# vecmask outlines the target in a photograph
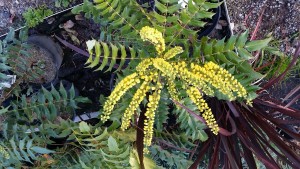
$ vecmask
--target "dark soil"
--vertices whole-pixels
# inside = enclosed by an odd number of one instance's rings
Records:
[[[95,71],[94,69],[86,68],[85,62],[86,62],[88,57],[83,55],[79,54],[71,49],[66,47],[62,45],[64,53],[64,59],[61,67],[58,73],[59,79],[68,81],[74,84],[74,85],[78,90],[80,96],[88,97],[92,102],[91,104],[86,104],[80,105],[81,109],[76,113],[90,112],[99,111],[101,105],[100,104],[99,99],[100,95],[108,96],[111,92],[110,88],[113,86],[112,73],[110,72],[105,73],[100,71]],[[70,15],[70,13],[65,13],[65,14],[58,16],[59,22],[53,24],[49,32],[47,29],[42,29],[43,25],[38,29],[32,30],[32,32],[37,33],[47,33],[51,35],[55,34],[55,35],[80,48],[81,49],[85,50],[86,46],[85,42],[93,38],[96,39],[100,36],[99,26],[91,21],[83,18],[79,20],[76,20],[74,15]],[[58,26],[67,22],[71,20],[74,24],[74,27],[71,28],[72,32],[68,31]],[[71,36],[77,37],[79,44],[73,41]]]

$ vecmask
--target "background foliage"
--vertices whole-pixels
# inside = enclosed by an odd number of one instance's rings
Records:
[[[200,167],[209,168],[241,168],[245,166],[256,168],[262,164],[267,167],[280,168],[283,162],[285,166],[296,167],[299,163],[299,147],[294,141],[300,139],[299,134],[287,127],[299,122],[299,110],[292,109],[278,101],[271,99],[261,92],[282,79],[296,61],[299,51],[295,55],[282,73],[271,79],[264,85],[256,85],[265,76],[253,70],[250,63],[254,59],[253,53],[261,50],[276,55],[280,55],[277,49],[269,46],[270,38],[248,42],[248,32],[225,39],[217,40],[206,37],[198,37],[198,32],[214,14],[214,9],[221,4],[200,0],[189,1],[187,8],[182,8],[177,0],[156,0],[154,7],[147,4],[139,4],[134,0],[96,0],[92,2],[85,0],[83,5],[74,8],[72,12],[76,14],[81,13],[100,25],[101,32],[100,36],[91,52],[87,64],[88,68],[96,68],[100,71],[114,71],[118,73],[117,82],[133,72],[137,64],[144,59],[156,56],[153,46],[142,41],[139,36],[139,30],[145,26],[151,26],[162,32],[168,47],[179,46],[184,47],[184,53],[172,61],[176,62],[180,60],[201,64],[211,61],[221,66],[227,70],[245,86],[250,98],[255,99],[252,107],[246,105],[240,100],[233,102],[224,101],[224,97],[220,94],[213,98],[204,97],[212,108],[221,129],[218,136],[213,136],[204,123],[199,121],[200,116],[191,100],[187,98],[184,90],[179,90],[180,102],[174,104],[166,90],[162,90],[161,99],[155,121],[155,132],[149,155],[142,156],[140,144],[142,140],[139,134],[142,130],[139,120],[133,116],[131,125],[135,127],[125,131],[120,131],[121,117],[137,88],[130,89],[116,106],[111,116],[110,121],[106,123],[100,122],[93,126],[85,122],[77,123],[72,122],[72,118],[61,119],[60,114],[74,112],[80,103],[89,101],[85,98],[75,95],[74,87],[67,89],[62,85],[48,89],[43,88],[38,91],[27,90],[25,93],[18,89],[19,83],[13,89],[17,92],[11,92],[3,101],[12,96],[12,101],[7,105],[3,103],[0,112],[0,117],[6,120],[0,124],[1,135],[0,140],[0,166],[6,168],[20,168],[26,166],[45,168],[148,168],[196,168]],[[22,32],[17,40],[12,32],[0,44],[0,80],[5,80],[7,71],[11,70],[16,73],[12,64],[8,63],[9,58],[26,55],[26,36]],[[32,19],[28,26],[34,26],[50,13],[44,12],[37,12],[31,11],[23,15],[28,20]],[[140,107],[136,111],[136,115],[141,114],[148,100],[144,99]],[[273,115],[279,112],[292,119],[288,120],[279,119]],[[278,133],[279,128],[292,137],[293,141],[287,139]],[[17,74],[18,78],[22,78],[22,74]],[[181,85],[179,80],[174,85]],[[62,3],[68,1],[58,1]]]

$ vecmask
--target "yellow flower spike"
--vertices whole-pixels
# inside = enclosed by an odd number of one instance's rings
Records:
[[[153,60],[154,59],[149,58],[147,59],[145,59],[137,65],[136,70],[140,73],[144,73],[153,63],[152,59]]]
[[[159,70],[167,76],[171,78],[171,79],[175,79],[176,75],[172,65],[163,59],[161,58],[157,58],[153,60],[153,66]]]
[[[167,77],[167,88],[170,95],[173,100],[180,101],[177,93],[176,87],[173,80],[171,78]],[[177,107],[177,104],[176,105]]]
[[[167,60],[170,59],[183,52],[183,51],[182,47],[178,46],[175,46],[175,47],[169,50],[164,54],[163,58]]]
[[[202,80],[210,84],[217,89],[222,93],[227,96],[228,96],[229,100],[233,100],[237,98],[234,94],[235,92],[238,97],[245,98],[247,97],[247,93],[245,89],[228,71],[216,64],[212,62],[208,62],[202,67],[198,65],[192,64],[190,65],[192,73],[202,78]]]
[[[137,73],[134,73],[126,77],[118,83],[118,84],[110,95],[107,100],[104,104],[103,109],[103,113],[101,116],[101,120],[104,122],[108,120],[110,115],[111,114],[114,107],[114,106],[126,92],[128,90],[137,84],[140,83],[140,80]]]
[[[217,135],[219,131],[219,128],[213,115],[211,110],[208,105],[202,97],[200,92],[199,91],[196,87],[190,87],[187,91],[188,94],[190,98],[197,106],[200,112],[204,112],[202,114],[202,116],[205,120],[207,124],[207,125],[212,131],[215,135]]]
[[[161,32],[154,28],[148,27],[150,26],[144,26],[140,31],[140,35],[142,40],[147,41],[148,41],[154,44],[156,51],[160,54],[165,51],[165,41],[163,37]]]
[[[135,111],[137,110],[141,102],[142,102],[150,88],[149,85],[149,81],[144,81],[140,87],[135,93],[129,105],[126,109],[123,116],[122,121],[121,129],[124,130],[128,128],[130,124],[130,120]]]
[[[149,96],[149,101],[147,105],[147,109],[145,114],[146,118],[144,124],[145,124],[144,129],[144,145],[146,146],[150,146],[151,144],[152,139],[153,135],[153,131],[155,116],[155,112],[158,106],[160,98],[161,88],[162,87],[160,83],[158,83],[157,87],[156,85],[156,90],[153,94]]]
[[[187,64],[184,62],[178,62],[170,64],[172,65],[172,66],[175,70],[176,75],[185,82],[189,85],[195,86],[201,89],[205,94],[210,96],[214,96],[214,91],[203,81],[203,77],[200,76],[194,73],[190,72],[187,68]]]
[[[9,159],[10,157],[9,153],[6,151],[4,147],[0,145],[0,153],[5,159]]]

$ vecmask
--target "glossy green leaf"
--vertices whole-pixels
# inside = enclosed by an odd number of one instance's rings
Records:
[[[247,60],[254,58],[253,57],[248,51],[243,48],[240,48],[237,50],[239,55],[240,56],[244,59]]]
[[[25,138],[19,141],[19,149],[22,155],[22,157],[26,160],[24,161],[30,162],[31,162],[31,161],[28,156],[27,154],[28,153],[24,151],[25,143]]]
[[[248,34],[248,30],[244,32],[239,36],[238,37],[236,44],[236,47],[240,48],[244,47],[248,37],[249,32]]]
[[[75,91],[73,83],[70,89],[69,88],[69,93],[70,97],[68,98],[73,99],[75,98]]]
[[[95,71],[99,70],[103,70],[103,69],[106,65],[108,63],[108,59],[110,52],[109,53],[109,48],[107,44],[103,42],[100,42],[103,48],[104,52],[104,57],[102,61],[101,66]]]
[[[119,151],[119,147],[118,144],[114,138],[110,136],[108,139],[108,145],[109,151],[115,151],[115,152]]]
[[[20,160],[24,160],[24,159],[21,155],[17,149],[17,147],[15,141],[12,139],[9,140],[9,141],[13,149],[14,155],[16,155],[16,157]]]
[[[155,7],[162,13],[167,13],[168,10],[166,6],[158,1],[159,0],[155,0]]]
[[[235,36],[232,36],[227,40],[225,48],[226,51],[232,51],[234,48],[237,38],[237,36],[233,35]]]
[[[121,60],[118,68],[117,71],[120,71],[122,68],[126,60],[126,56],[127,56],[125,47],[123,45],[119,44],[119,46],[121,50]]]
[[[68,97],[67,92],[62,83],[60,83],[60,85],[59,92],[63,99],[67,99]]]
[[[112,55],[110,56],[112,56],[109,67],[107,70],[107,71],[111,71],[114,66],[115,66],[118,53],[118,49],[114,44],[110,43],[111,48],[112,52]]]
[[[271,37],[266,39],[261,40],[257,40],[248,42],[246,43],[245,48],[251,52],[251,51],[255,51],[260,50],[268,46],[269,42],[273,39]]]
[[[46,154],[55,153],[55,151],[40,147],[34,146],[30,148],[31,150],[37,153],[42,154]]]
[[[60,100],[61,98],[60,94],[59,93],[52,84],[51,86],[51,92],[54,97],[56,100]]]
[[[94,49],[95,47],[95,57],[93,61],[92,62],[88,67],[92,68],[99,64],[100,60],[100,59],[102,52],[100,45],[100,44],[97,40],[95,43]]]
[[[9,111],[7,110],[11,107],[9,106],[5,108],[1,107],[0,110],[0,115],[4,114]]]
[[[79,128],[81,133],[89,133],[90,132],[90,128],[88,124],[85,122],[83,121],[79,123]]]
[[[159,23],[165,23],[167,20],[165,16],[161,15],[156,12],[153,12],[152,15]]]

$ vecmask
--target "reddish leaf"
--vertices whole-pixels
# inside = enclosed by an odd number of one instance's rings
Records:
[[[146,109],[147,108],[143,107],[139,117],[138,122],[136,137],[136,142],[137,150],[139,158],[140,164],[141,169],[145,169],[144,164],[144,160],[143,162],[144,157],[143,153],[144,145],[143,141],[144,137],[144,131],[143,133],[144,126],[144,122],[146,117],[145,114]]]
[[[201,160],[206,153],[212,141],[211,137],[210,136],[208,140],[204,142],[204,144],[201,149],[198,155],[196,160],[194,162],[189,168],[190,169],[197,169],[199,164],[201,161]]]
[[[218,161],[219,161],[217,158],[219,153],[218,152],[220,148],[220,137],[217,137],[217,140],[214,147],[214,150],[211,160],[210,159],[209,169],[215,169],[213,168],[218,167],[218,163],[219,165]]]

